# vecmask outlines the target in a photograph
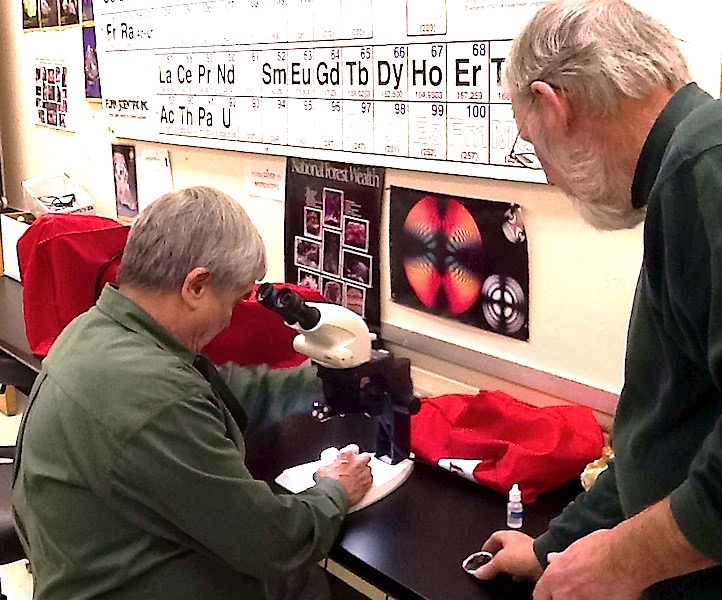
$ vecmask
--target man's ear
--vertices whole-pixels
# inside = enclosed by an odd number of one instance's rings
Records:
[[[194,306],[198,301],[203,299],[208,292],[211,279],[211,275],[208,269],[204,267],[196,267],[188,273],[183,283],[181,290],[181,295],[184,302],[190,306]]]
[[[535,101],[538,106],[538,110],[545,130],[549,132],[556,137],[568,137],[574,120],[574,112],[568,98],[563,92],[543,81],[534,81],[530,87],[535,97]]]

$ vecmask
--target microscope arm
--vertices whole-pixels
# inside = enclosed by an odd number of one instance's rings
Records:
[[[300,332],[292,344],[297,351],[308,356],[315,364],[323,384],[324,400],[314,404],[313,415],[321,420],[337,415],[361,413],[377,418],[376,454],[379,459],[391,464],[395,464],[410,456],[410,417],[419,410],[420,402],[413,394],[409,360],[394,357],[389,352],[371,349],[371,337],[367,326],[361,317],[347,308],[333,304],[307,303],[288,287],[277,291],[271,284],[262,284],[257,293],[258,302],[282,315],[288,325]]]

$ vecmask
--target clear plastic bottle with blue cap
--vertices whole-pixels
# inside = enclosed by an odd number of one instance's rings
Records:
[[[523,521],[523,507],[520,490],[518,484],[515,483],[509,492],[507,508],[507,527],[514,529],[518,529],[522,527]]]

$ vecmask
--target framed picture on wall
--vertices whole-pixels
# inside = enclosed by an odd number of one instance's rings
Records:
[[[80,21],[79,0],[59,0],[60,16],[60,25],[66,26],[69,25],[77,25]]]
[[[73,129],[68,122],[68,69],[64,62],[49,58],[42,58],[37,61],[35,68],[35,107],[37,111],[37,124],[50,127],[64,129]]]
[[[23,29],[32,29],[37,28],[41,25],[39,24],[38,5],[38,0],[22,0],[23,14]]]
[[[120,220],[132,220],[138,215],[137,185],[135,151],[135,146],[129,145],[112,144],[112,160],[116,200],[117,215]]]
[[[391,186],[389,228],[391,295],[393,302],[420,311],[523,341],[529,340],[529,258],[527,236],[522,217],[521,207],[505,202],[440,194],[433,192]],[[351,264],[362,276],[364,269],[351,257]],[[355,281],[362,286],[367,284],[361,277]]]
[[[57,27],[60,23],[60,13],[58,0],[38,0],[40,22],[40,26],[44,28],[51,27]]]
[[[81,0],[82,4],[81,13],[83,22],[93,21],[94,19],[92,0]]]
[[[100,100],[101,96],[101,90],[96,41],[95,27],[91,25],[82,27],[85,87],[86,98],[90,100]]]

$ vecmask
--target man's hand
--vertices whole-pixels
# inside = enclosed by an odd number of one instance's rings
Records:
[[[369,464],[372,455],[368,453],[359,453],[359,448],[353,444],[340,450],[338,455],[333,462],[318,469],[313,478],[317,480],[326,476],[337,480],[345,487],[352,506],[362,499],[371,486],[372,482],[371,470]]]
[[[583,600],[638,600],[645,586],[635,586],[634,577],[625,577],[624,569],[615,567],[615,561],[611,554],[615,545],[611,541],[612,530],[598,530],[578,540],[561,553],[550,553],[548,557],[549,565],[539,580],[535,589],[533,599],[538,600],[568,599]]]
[[[476,578],[487,580],[502,574],[510,575],[517,580],[536,580],[541,576],[543,569],[536,557],[533,550],[533,539],[527,535],[517,531],[506,530],[494,532],[482,547],[482,550],[492,553],[494,557],[490,562],[478,569],[474,574]]]

